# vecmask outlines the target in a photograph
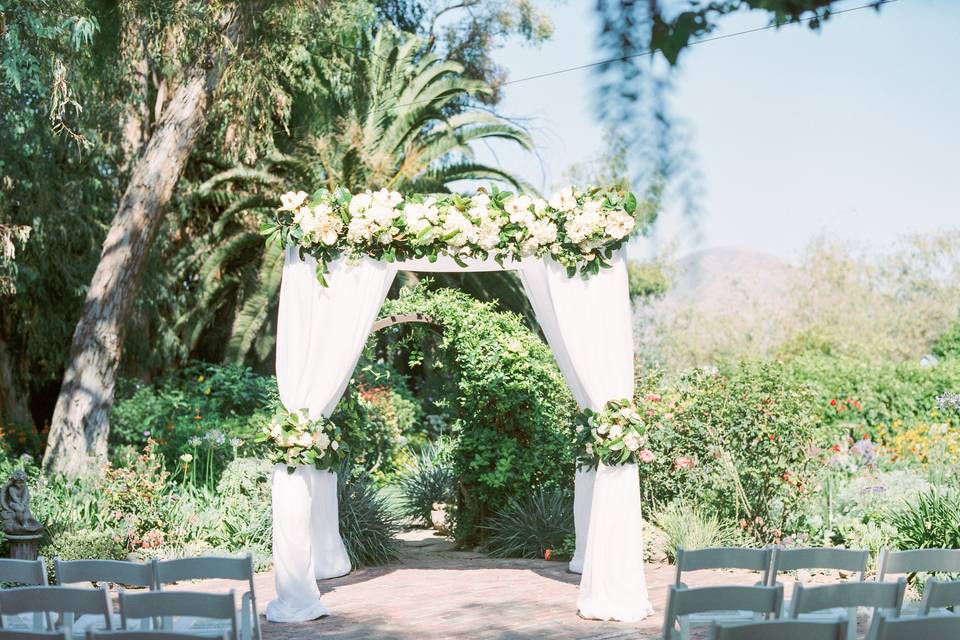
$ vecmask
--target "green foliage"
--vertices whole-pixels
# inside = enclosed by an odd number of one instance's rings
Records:
[[[394,537],[400,530],[399,522],[392,513],[385,497],[381,495],[369,474],[361,470],[354,472],[344,464],[338,474],[338,495],[340,515],[340,531],[353,567],[384,564],[396,558],[397,552],[397,544]]]
[[[446,389],[447,398],[437,399],[451,415],[452,431],[456,438],[451,460],[460,485],[458,500],[452,514],[454,537],[463,544],[475,544],[482,534],[479,528],[491,514],[510,498],[522,498],[538,486],[570,486],[573,474],[572,425],[575,406],[548,347],[525,327],[521,318],[452,290],[429,291],[425,286],[404,289],[397,300],[388,301],[383,311],[388,314],[423,313],[442,325],[442,336],[432,350],[433,366],[446,374],[446,383],[437,389]],[[409,335],[422,339],[424,329],[413,328]]]
[[[642,262],[631,259],[628,263],[628,278],[630,298],[634,300],[654,298],[662,295],[668,290],[669,282],[664,266],[657,262]]]
[[[890,515],[890,523],[896,529],[898,546],[902,549],[937,548],[960,549],[960,493],[950,490],[946,491],[935,489],[931,489],[905,504],[903,509]]]
[[[701,507],[686,505],[682,500],[670,504],[653,515],[652,521],[664,533],[665,541],[664,550],[669,561],[675,562],[677,549],[697,549],[711,547],[734,546],[742,543],[742,538],[736,526]]]
[[[565,549],[565,542],[574,532],[573,497],[569,490],[553,487],[541,487],[521,498],[512,498],[499,508],[483,527],[487,531],[485,547],[490,555],[498,557],[543,558],[549,549],[553,558],[561,558]]]
[[[260,427],[269,421],[277,402],[276,379],[253,373],[250,369],[233,365],[198,364],[169,371],[151,386],[128,382],[122,385],[112,416],[111,442],[115,445],[128,445],[139,449],[150,439],[157,441],[158,449],[171,470],[178,468],[181,454],[190,454],[194,459],[194,465],[207,464],[204,477],[212,484],[229,461],[242,452],[253,453],[259,450],[253,443]]]
[[[670,383],[658,382],[655,374],[640,380],[637,398],[644,398],[648,416],[661,424],[650,431],[650,448],[659,455],[653,463],[642,466],[641,482],[644,499],[654,507],[681,499],[704,506],[726,521],[739,522],[741,527],[761,541],[780,540],[795,514],[795,510],[822,467],[817,447],[826,441],[813,393],[806,385],[795,383],[782,363],[744,362],[715,373],[697,369]]]
[[[399,477],[400,509],[403,515],[427,526],[431,526],[431,513],[435,503],[455,504],[456,498],[456,478],[451,459],[452,444],[442,441],[435,443],[431,443],[424,447],[401,472]]]
[[[960,321],[956,321],[942,334],[937,339],[932,348],[932,352],[939,358],[960,358]]]

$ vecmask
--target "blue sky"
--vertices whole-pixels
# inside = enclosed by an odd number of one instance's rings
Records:
[[[960,3],[955,0],[899,0],[876,13],[868,9],[832,18],[818,34],[798,25],[696,45],[685,53],[676,72],[672,108],[689,129],[700,188],[698,213],[693,220],[671,205],[658,224],[653,239],[633,248],[636,254],[671,244],[679,254],[696,248],[739,247],[795,258],[813,237],[822,234],[880,248],[909,233],[960,227]],[[603,130],[592,109],[597,78],[587,70],[508,86],[499,112],[521,120],[532,130],[540,158],[502,146],[479,150],[481,158],[517,172],[546,192],[563,183],[566,167],[599,154]],[[545,4],[557,29],[551,41],[539,47],[509,46],[497,54],[513,79],[597,60],[603,56],[594,46],[596,23],[591,0],[569,0],[559,4]],[[764,25],[761,14],[727,17],[717,35]],[[865,3],[861,0],[839,3],[840,9]]]

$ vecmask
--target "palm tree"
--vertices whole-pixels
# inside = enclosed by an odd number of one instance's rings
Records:
[[[263,216],[271,215],[281,192],[294,188],[343,187],[353,190],[386,188],[411,193],[445,192],[458,180],[490,180],[532,193],[533,189],[511,173],[475,161],[473,143],[495,139],[508,140],[529,151],[533,145],[525,129],[471,104],[474,98],[492,92],[486,83],[464,77],[461,64],[442,60],[426,49],[422,40],[384,26],[370,42],[359,73],[347,74],[331,73],[328,60],[313,59],[312,70],[323,90],[306,92],[293,102],[290,132],[277,141],[279,150],[266,156],[252,166],[234,166],[214,172],[192,192],[191,207],[214,208],[219,212],[209,229],[172,255],[174,278],[191,286],[190,304],[178,316],[174,328],[186,353],[196,353],[205,339],[227,347],[219,357],[235,362],[265,362],[274,347],[274,320],[283,266],[282,250],[275,246],[264,247],[258,228]],[[530,315],[523,291],[512,273],[480,278],[471,274],[452,274],[434,279],[437,283],[459,286],[482,298],[498,297],[505,306]]]

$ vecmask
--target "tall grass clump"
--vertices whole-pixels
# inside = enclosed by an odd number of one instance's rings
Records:
[[[741,536],[734,526],[721,520],[715,513],[710,513],[699,507],[692,507],[678,501],[672,503],[654,515],[652,520],[664,534],[666,542],[664,551],[669,561],[675,562],[677,549],[695,549],[735,545],[741,542]]]
[[[397,544],[395,536],[400,530],[399,522],[392,512],[385,497],[381,494],[367,471],[352,471],[348,466],[342,465],[338,473],[338,494],[340,531],[353,568],[383,564],[389,562],[397,557]]]
[[[562,548],[565,542],[574,532],[573,494],[568,490],[552,487],[541,487],[524,497],[511,499],[492,516],[482,529],[486,536],[485,546],[491,556],[500,557],[543,558],[547,550],[556,550]]]

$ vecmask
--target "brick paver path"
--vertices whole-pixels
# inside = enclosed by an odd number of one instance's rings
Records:
[[[579,576],[566,573],[566,563],[537,560],[493,559],[481,554],[457,551],[447,542],[423,532],[405,533],[401,558],[390,565],[358,570],[345,577],[319,582],[322,599],[333,615],[302,624],[279,624],[263,622],[263,640],[312,639],[368,639],[409,640],[449,638],[570,639],[659,638],[667,586],[673,581],[673,567],[665,565],[646,565],[646,577],[656,614],[638,624],[629,624],[581,620],[575,613]],[[712,584],[754,584],[758,574],[726,571],[723,575],[701,572],[690,575],[689,586]],[[261,611],[276,596],[272,571],[256,575],[257,595]],[[210,581],[178,587],[183,589],[213,591],[224,590],[227,584]]]

